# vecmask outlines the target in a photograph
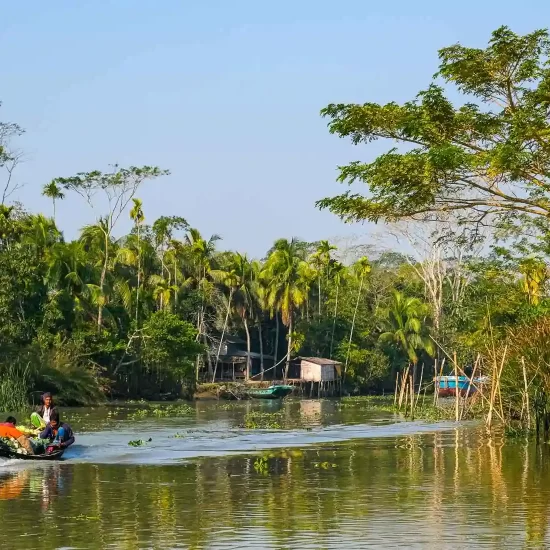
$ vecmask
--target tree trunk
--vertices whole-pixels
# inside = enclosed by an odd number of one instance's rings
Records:
[[[264,377],[264,362],[263,343],[262,324],[261,319],[259,320],[258,329],[259,342],[260,354],[260,380],[263,381]]]
[[[251,344],[250,333],[246,316],[244,314],[243,319],[244,327],[246,332],[247,342],[247,360],[246,369],[245,380],[248,381],[250,377],[251,365],[251,360],[250,356],[251,350]]]
[[[288,373],[290,362],[292,347],[293,320],[292,311],[290,314],[288,336],[288,344],[286,362],[285,366],[284,381],[286,382],[288,375]]]
[[[140,293],[141,271],[141,252],[140,231],[140,227],[139,223],[137,227],[138,249],[138,265],[137,282],[136,305],[136,328],[139,328],[139,299]]]
[[[331,337],[330,352],[329,358],[332,359],[335,329],[338,306],[339,288],[340,284],[338,282],[336,289],[335,306],[333,320],[333,324]]]
[[[318,292],[319,294],[318,299],[319,317],[321,317],[322,309],[321,303],[322,297],[321,298],[322,290],[321,281],[321,277],[319,274],[318,283]]]
[[[223,328],[217,353],[216,360],[214,368],[214,372],[212,380],[212,383],[214,383],[217,372],[217,368],[222,345],[225,333],[227,326],[231,308],[231,304],[233,292],[232,288],[230,291],[228,302],[227,310],[226,314]]]
[[[202,302],[197,317],[197,330],[196,341],[199,342],[201,338],[202,328],[203,305]],[[198,354],[196,361],[196,379],[198,383],[199,377],[199,372],[200,366],[201,354]]]
[[[361,278],[356,305],[353,316],[352,321],[352,325],[350,331],[350,335],[348,345],[348,347],[344,369],[343,378],[343,384],[345,381],[346,375],[349,362],[349,357],[351,346],[354,329],[356,318],[361,296],[364,279],[364,275]]]
[[[275,339],[274,352],[274,366],[277,365],[278,355],[278,349],[279,341],[280,333],[279,335],[280,329],[280,324],[279,319],[278,312],[275,313],[276,325]],[[274,377],[276,377],[276,372],[274,372]]]
[[[100,331],[102,326],[103,316],[104,292],[104,287],[108,265],[109,241],[109,234],[105,231],[105,257],[101,275],[100,280],[100,299],[98,309],[98,321],[97,323],[98,327],[98,331]]]
[[[203,342],[207,350],[206,352],[208,368],[208,376],[212,376],[213,372],[212,361],[211,356],[209,352],[208,343],[207,339],[206,334],[203,333]]]

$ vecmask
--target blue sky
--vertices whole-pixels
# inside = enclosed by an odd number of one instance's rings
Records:
[[[52,178],[95,169],[106,170],[109,164],[132,165],[154,164],[171,170],[171,176],[145,185],[140,192],[148,222],[163,214],[182,216],[207,236],[215,232],[223,236],[222,247],[261,256],[277,237],[297,237],[309,240],[374,231],[368,226],[346,226],[330,213],[317,211],[314,201],[342,190],[335,181],[337,165],[353,160],[369,160],[382,150],[380,144],[358,148],[329,134],[318,110],[330,102],[406,101],[428,84],[437,67],[437,49],[459,41],[470,46],[485,46],[491,31],[505,23],[521,34],[550,23],[550,3],[543,1],[464,1],[458,2],[388,0],[382,3],[363,0],[194,1],[158,0],[60,0],[48,3],[32,1],[3,3],[0,19],[0,44],[2,67],[0,120],[17,122],[28,131],[18,144],[27,159],[17,172],[18,180],[27,184],[16,196],[30,209],[51,213],[51,204],[40,195],[41,186]],[[94,214],[77,198],[69,198],[58,207],[58,223],[70,239],[81,226],[94,220]],[[118,229],[119,234],[130,227],[126,218]]]

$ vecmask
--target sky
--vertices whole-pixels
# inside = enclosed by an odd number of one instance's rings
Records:
[[[455,43],[484,48],[492,31],[505,23],[520,35],[550,23],[550,3],[544,0],[509,1],[361,0],[212,0],[208,1],[164,0],[59,0],[47,3],[29,0],[22,2],[3,2],[0,13],[0,50],[2,57],[0,80],[0,120],[19,123],[27,132],[16,142],[25,159],[14,176],[26,185],[13,196],[29,209],[52,215],[52,203],[41,195],[41,187],[55,177],[93,170],[107,171],[110,165],[156,165],[171,172],[169,176],[145,184],[139,191],[148,223],[163,215],[180,215],[207,237],[215,233],[224,237],[219,246],[261,257],[275,239],[296,237],[310,241],[356,234],[367,239],[381,230],[368,224],[345,225],[331,213],[317,210],[314,201],[344,191],[336,181],[338,166],[353,160],[372,161],[388,144],[354,145],[330,134],[318,111],[330,103],[408,101],[429,84],[438,64],[437,49]],[[57,221],[67,239],[74,238],[82,226],[95,220],[95,213],[77,197],[67,197],[57,208]],[[115,231],[120,235],[131,228],[126,215]]]

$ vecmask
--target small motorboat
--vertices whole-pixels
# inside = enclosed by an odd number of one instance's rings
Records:
[[[259,389],[249,390],[247,393],[249,397],[256,399],[282,399],[289,395],[293,390],[293,386],[285,385],[273,385],[268,388],[264,389]]]
[[[481,386],[487,383],[488,377],[478,377],[473,380],[465,376],[454,376],[440,376],[436,377],[436,388],[440,397],[454,396],[457,392],[457,385],[460,396],[473,396]]]

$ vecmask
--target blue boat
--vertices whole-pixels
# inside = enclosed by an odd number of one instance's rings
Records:
[[[454,396],[457,392],[457,380],[458,382],[458,388],[460,396],[472,395],[476,393],[478,388],[487,381],[487,377],[478,377],[473,380],[465,376],[455,376],[452,375],[448,376],[440,376],[436,377],[436,388],[440,397]]]

